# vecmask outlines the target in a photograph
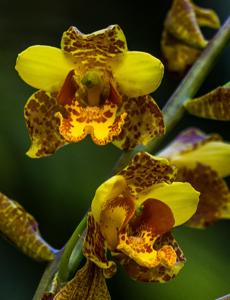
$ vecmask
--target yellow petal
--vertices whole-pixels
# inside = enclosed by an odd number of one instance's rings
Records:
[[[146,95],[156,90],[160,84],[164,73],[164,69],[163,65],[160,60],[153,56],[147,53],[143,52],[129,51],[111,61],[112,72],[115,79],[121,92],[130,97],[136,97]]]
[[[102,210],[105,206],[107,202],[108,201],[117,197],[128,188],[124,177],[120,175],[116,175],[110,178],[101,185],[99,187],[96,191],[94,198],[92,202],[91,207],[92,213],[95,219],[98,224],[100,221],[100,215]]]
[[[54,259],[56,250],[51,247],[41,236],[39,232],[38,225],[34,217],[24,210],[24,208],[18,203],[10,199],[6,196],[0,192],[0,232],[2,233],[22,251],[22,252],[36,260],[43,261],[50,261]]]
[[[46,46],[31,46],[19,54],[17,60],[16,65],[16,69],[23,80],[28,84],[35,88],[40,89],[51,92],[56,91],[62,86],[66,77],[70,70],[74,68],[74,66],[68,58],[63,54],[62,50],[54,47]]]
[[[174,227],[182,224],[189,220],[196,211],[199,199],[199,194],[189,183],[175,182],[171,183],[173,184],[161,183],[154,186],[146,193],[139,193],[138,198],[139,205],[145,201],[150,198],[159,200],[169,206],[173,214],[175,221]]]
[[[208,166],[202,164],[198,164],[194,169],[189,169],[185,167],[181,168],[178,172],[177,180],[189,182],[195,189],[201,193],[199,202],[198,207],[196,212],[188,222],[187,225],[191,227],[201,228],[206,227],[219,219],[227,217],[227,208],[230,204],[230,193],[227,185],[223,179],[219,177],[217,173]]]
[[[133,148],[138,144],[145,145],[151,140],[156,137],[160,136],[164,134],[165,130],[163,115],[157,104],[151,96],[146,95],[136,98],[128,98],[123,100],[122,105],[119,110],[119,113],[127,113],[124,124],[122,128],[121,132],[118,136],[113,139],[113,144],[120,148],[125,150],[129,150]]]
[[[220,141],[208,141],[200,145],[193,150],[189,151],[176,155],[171,158],[173,165],[174,163],[178,169],[185,166],[188,168],[195,168],[197,163],[201,163],[210,167],[218,173],[220,177],[224,177],[230,175],[230,144],[225,143]]]
[[[212,91],[198,98],[192,99],[187,100],[184,105],[187,111],[192,114],[199,117],[217,120],[228,121],[230,120],[230,87],[228,86],[222,86],[224,87],[219,87]]]

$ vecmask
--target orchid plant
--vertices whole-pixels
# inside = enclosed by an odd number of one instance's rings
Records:
[[[224,178],[230,175],[230,145],[217,134],[208,135],[193,126],[181,133],[166,147],[161,147],[162,142],[175,125],[182,117],[185,110],[199,117],[226,121],[230,121],[230,87],[228,82],[199,98],[194,97],[217,57],[230,39],[230,19],[221,27],[215,37],[209,43],[203,36],[199,26],[206,26],[217,29],[221,26],[218,17],[213,10],[200,8],[190,0],[174,0],[165,21],[161,44],[164,58],[163,63],[157,58],[148,53],[128,50],[126,39],[120,26],[114,25],[89,34],[83,34],[73,25],[63,33],[60,48],[41,45],[31,46],[19,54],[16,63],[16,69],[20,77],[28,84],[37,89],[26,102],[24,114],[31,142],[27,155],[33,159],[55,154],[60,147],[79,142],[89,134],[96,145],[104,145],[111,143],[124,151],[108,179],[97,188],[89,210],[81,221],[65,246],[60,250],[54,249],[41,237],[36,220],[18,203],[10,199],[5,194],[0,194],[0,229],[5,236],[27,255],[37,260],[50,262],[33,300],[49,299],[62,300],[86,299],[97,300],[107,300],[111,299],[106,283],[116,272],[117,264],[121,264],[132,279],[143,282],[164,283],[176,277],[185,264],[186,258],[172,232],[173,228],[179,226],[188,226],[198,228],[205,228],[220,219],[230,219],[230,192]],[[162,110],[158,106],[150,94],[159,87],[165,70],[179,73],[182,77],[189,67],[191,67],[183,81]]]

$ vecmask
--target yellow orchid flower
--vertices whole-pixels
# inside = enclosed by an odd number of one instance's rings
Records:
[[[178,168],[177,180],[182,181],[190,182],[194,188],[200,192],[200,200],[198,206],[197,211],[187,224],[192,227],[202,228],[207,226],[221,218],[230,218],[230,192],[228,187],[223,178],[230,175],[230,144],[223,142],[220,136],[216,135],[208,136],[199,130],[194,128],[190,128],[177,136],[175,140],[159,153],[159,155],[167,158]]]
[[[193,4],[192,0],[174,0],[171,9],[170,9],[166,18],[162,35],[161,46],[168,70],[174,72],[182,73],[187,70],[187,68],[191,66],[198,57],[203,49],[205,48],[208,42],[204,37],[201,31],[200,26],[206,26],[217,30],[220,26],[220,22],[218,17],[213,10],[199,7]]]
[[[30,47],[18,55],[16,69],[23,80],[33,87],[39,89],[29,99],[25,107],[25,117],[31,138],[32,144],[27,154],[31,157],[40,157],[54,153],[57,149],[67,143],[80,141],[89,133],[96,144],[104,145],[112,141],[120,148],[129,149],[138,144],[145,144],[154,137],[164,133],[163,115],[155,102],[148,94],[156,90],[160,83],[163,75],[163,65],[156,57],[144,52],[128,51],[124,34],[118,25],[112,25],[106,28],[90,34],[82,34],[76,27],[71,27],[62,34],[61,49],[54,47],[37,45]]]
[[[164,282],[176,276],[176,275],[183,266],[185,259],[177,243],[170,232],[173,227],[178,226],[188,221],[195,212],[198,204],[199,194],[189,183],[174,182],[176,175],[176,168],[171,165],[167,159],[155,157],[143,152],[137,154],[125,169],[102,184],[97,190],[91,206],[91,211],[88,217],[88,225],[83,252],[87,259],[91,261],[104,270],[104,275],[108,278],[112,276],[116,270],[116,265],[114,261],[108,261],[106,254],[107,249],[123,264],[126,270],[132,278],[142,281],[153,281]]]

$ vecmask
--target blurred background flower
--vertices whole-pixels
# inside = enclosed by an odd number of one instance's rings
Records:
[[[160,40],[164,19],[171,5],[171,0],[149,2],[145,0],[139,2],[118,0],[114,1],[53,1],[41,0],[35,3],[27,0],[12,3],[6,0],[0,0],[0,109],[1,114],[0,123],[0,190],[23,205],[38,220],[43,237],[55,247],[62,247],[90,205],[96,188],[105,180],[121,151],[112,145],[98,147],[88,138],[80,143],[64,147],[54,156],[37,160],[33,160],[24,155],[30,144],[23,116],[23,108],[27,99],[34,90],[21,81],[14,69],[17,54],[27,47],[34,44],[46,44],[59,47],[60,34],[71,25],[76,25],[82,32],[89,33],[115,23],[119,24],[125,32],[130,50],[147,51],[160,59]],[[229,272],[228,268],[230,244],[229,240],[230,225],[229,221],[221,221],[204,231],[188,228],[179,228],[174,232],[188,260],[184,269],[176,279],[163,285],[135,283],[121,270],[108,284],[113,299],[123,299],[200,300],[214,299],[229,292]],[[31,300],[45,266],[34,262],[22,254],[4,240],[0,238],[0,255],[1,259],[0,284],[2,300]],[[208,120],[187,115],[168,137],[173,138],[181,130],[192,125],[200,128],[207,133],[217,132],[223,136],[224,140],[229,140],[228,123]],[[224,52],[197,95],[201,95],[229,81],[229,46]],[[165,74],[162,84],[153,96],[161,108],[179,83],[177,80]],[[222,23],[228,16],[230,9],[230,2],[225,0],[196,0],[195,4],[215,9]],[[205,29],[206,38],[213,35],[213,31]]]

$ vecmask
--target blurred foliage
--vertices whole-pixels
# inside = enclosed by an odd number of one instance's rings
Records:
[[[0,123],[0,190],[10,197],[20,202],[39,222],[42,235],[55,247],[62,247],[88,208],[96,188],[109,174],[112,167],[120,155],[120,151],[111,145],[102,147],[95,146],[89,138],[78,144],[69,145],[61,149],[53,156],[37,160],[32,160],[24,155],[29,145],[29,140],[23,117],[23,106],[33,90],[22,82],[15,72],[14,67],[17,54],[29,45],[38,44],[59,45],[62,32],[71,25],[75,25],[85,34],[117,22],[124,29],[130,50],[147,51],[160,58],[160,39],[164,18],[170,6],[171,1],[108,1],[104,0],[94,1],[44,1],[34,2],[25,0],[12,2],[1,0],[0,5],[0,110],[1,114]],[[176,231],[176,237],[188,260],[184,269],[176,279],[166,284],[142,284],[131,281],[122,270],[108,283],[113,299],[139,299],[148,300],[152,299],[171,300],[208,300],[229,293],[229,256],[230,244],[229,240],[230,222],[223,221],[204,231],[182,228]],[[0,239],[1,268],[0,275],[1,300],[27,300],[31,299],[44,269],[45,265],[34,262],[19,252],[4,240]],[[229,48],[226,49],[200,91],[199,95],[229,81]],[[207,132],[219,132],[225,139],[229,138],[228,123],[200,119],[187,115],[171,134],[171,138],[180,130],[188,126],[196,126]],[[162,107],[178,84],[178,80],[166,74],[162,84],[154,97]],[[225,0],[195,1],[198,5],[215,9],[223,22],[227,17],[230,10],[230,2]],[[211,37],[215,31],[209,30],[205,33]]]

